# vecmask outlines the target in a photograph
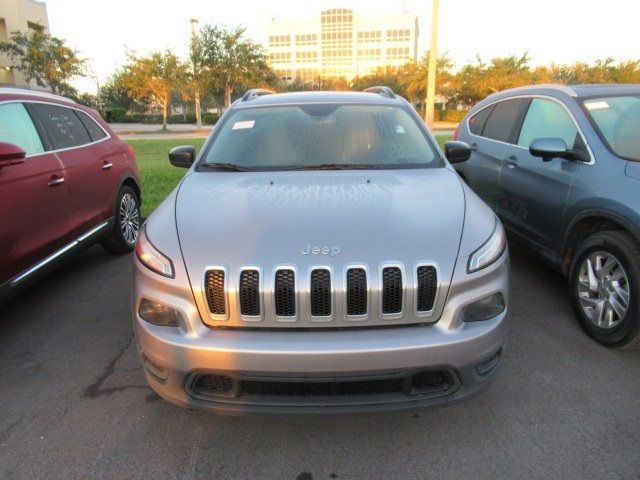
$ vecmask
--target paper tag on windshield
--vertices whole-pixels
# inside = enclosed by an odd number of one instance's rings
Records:
[[[253,128],[255,121],[253,120],[248,120],[246,121],[241,121],[235,122],[232,129],[234,130],[249,129]]]
[[[395,129],[396,133],[404,134],[405,132],[405,130],[403,126],[401,125],[396,125]]]
[[[594,101],[590,102],[585,102],[585,105],[588,110],[608,109],[609,107],[608,103],[605,101]]]

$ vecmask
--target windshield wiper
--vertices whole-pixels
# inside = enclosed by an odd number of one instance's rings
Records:
[[[230,163],[202,163],[200,166],[212,169],[232,171],[250,171],[250,168],[240,166],[236,164]]]
[[[368,164],[356,164],[334,163],[325,163],[321,164],[310,165],[295,167],[294,170],[337,170],[360,169],[379,169],[380,166]]]

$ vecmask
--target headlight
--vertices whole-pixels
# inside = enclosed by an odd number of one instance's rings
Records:
[[[468,322],[481,321],[493,318],[502,313],[505,309],[505,304],[503,295],[500,293],[495,293],[474,302],[464,307],[463,316],[463,321]]]
[[[135,249],[136,254],[141,263],[151,270],[165,277],[174,278],[174,270],[171,260],[164,255],[159,251],[155,247],[148,238],[146,234],[146,227],[143,226],[138,237]]]
[[[178,311],[166,305],[143,298],[139,306],[138,315],[143,319],[148,322],[159,326],[176,327],[180,326],[180,320],[181,316]]]
[[[496,261],[502,254],[505,251],[507,242],[505,232],[500,222],[496,219],[494,230],[488,240],[469,257],[468,265],[467,269],[468,273],[473,273],[490,265]]]

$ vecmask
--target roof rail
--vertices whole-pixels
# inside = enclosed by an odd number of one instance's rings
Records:
[[[45,90],[34,89],[26,86],[10,85],[4,84],[0,84],[0,93],[9,94],[26,95],[42,97],[59,100],[65,101],[71,103],[76,103],[75,101],[69,98],[52,93]]]
[[[266,89],[261,89],[257,88],[255,89],[251,89],[246,91],[243,96],[242,95],[241,101],[245,101],[252,100],[260,96],[272,94],[275,94],[276,92]]]
[[[375,93],[384,96],[388,98],[395,98],[396,96],[391,88],[390,88],[386,86],[376,86],[365,89],[364,92],[369,93]]]

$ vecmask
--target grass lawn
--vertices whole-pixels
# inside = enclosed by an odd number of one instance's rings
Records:
[[[148,216],[174,188],[188,170],[175,167],[169,163],[168,154],[173,147],[181,145],[194,145],[199,151],[204,142],[205,138],[185,138],[182,139],[125,140],[132,147],[136,154],[142,185],[142,196],[143,200],[141,212],[144,217]]]
[[[181,145],[194,145],[199,151],[204,142],[205,138],[186,138],[182,139],[126,140],[131,145],[136,154],[141,177],[143,202],[142,207],[142,216],[148,216],[173,189],[188,170],[171,166],[168,159],[168,153],[173,147]],[[441,148],[450,139],[450,135],[436,135],[437,140]]]

